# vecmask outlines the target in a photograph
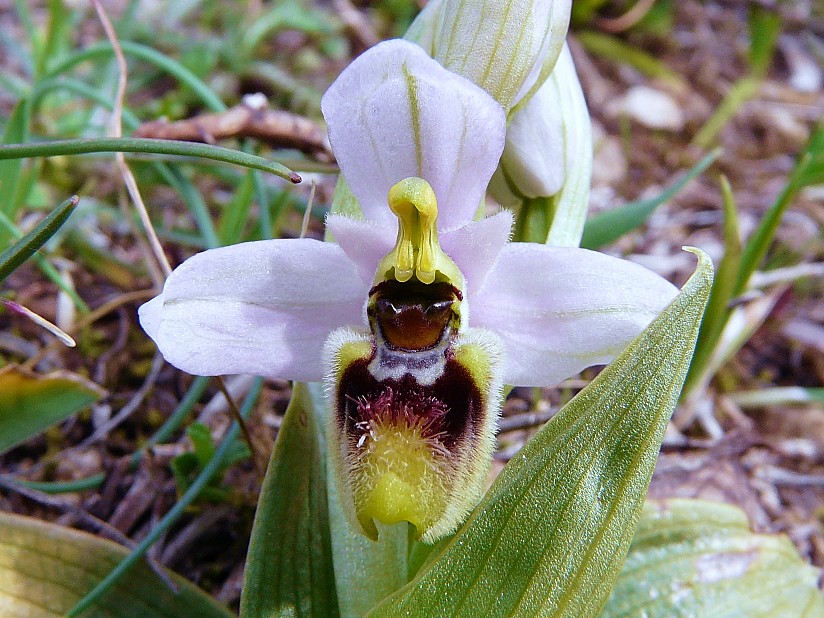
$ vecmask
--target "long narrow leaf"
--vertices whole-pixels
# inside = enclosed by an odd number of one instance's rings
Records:
[[[764,258],[780,224],[786,209],[804,187],[816,183],[824,182],[824,122],[820,122],[812,133],[804,150],[799,157],[785,186],[772,206],[762,219],[758,227],[747,242],[743,251],[740,270],[736,286],[736,294],[743,292],[750,278]]]
[[[756,96],[762,84],[762,79],[751,74],[738,79],[729,89],[721,103],[693,138],[692,143],[702,148],[707,148],[714,143],[718,135],[727,124],[738,112],[744,103]]]
[[[180,499],[151,530],[145,538],[126,556],[115,565],[108,574],[70,609],[66,614],[67,618],[77,618],[84,615],[100,601],[143,557],[153,544],[159,540],[179,518],[206,487],[209,482],[225,464],[228,455],[231,451],[240,432],[239,425],[235,421],[225,434],[212,459],[201,471]],[[241,416],[247,418],[259,397],[262,380],[257,377],[241,408]]]
[[[23,263],[50,239],[68,218],[80,200],[77,196],[73,196],[60,204],[44,219],[27,234],[0,254],[0,283],[12,272]]]
[[[17,208],[16,201],[18,193],[17,189],[22,171],[22,161],[9,161],[0,163],[0,212],[14,218]],[[8,118],[3,137],[3,144],[28,141],[28,129],[30,121],[31,108],[29,100],[25,98],[19,101]],[[6,234],[0,230],[0,243]]]
[[[338,614],[327,508],[325,458],[319,444],[311,398],[305,385],[296,382],[291,402],[284,418],[261,492],[247,558],[240,618],[257,618],[263,616],[283,616],[333,618]]]
[[[150,47],[127,41],[121,41],[120,45],[124,54],[150,63],[167,72],[192,90],[204,103],[211,111],[220,112],[226,109],[225,105],[209,86],[182,64]],[[67,72],[80,63],[91,60],[113,57],[114,53],[111,43],[103,42],[88,47],[67,56],[43,78],[49,78],[56,77]]]
[[[472,516],[436,558],[410,584],[376,607],[371,616],[546,616],[583,618],[597,615],[612,589],[631,541],[657,457],[664,431],[680,391],[712,284],[712,264],[700,251],[698,269],[672,304],[626,350],[552,420],[510,461]]]
[[[625,234],[642,225],[657,208],[671,199],[691,180],[705,171],[722,153],[721,149],[716,149],[708,154],[678,180],[657,196],[653,198],[630,203],[618,208],[603,212],[590,218],[586,223],[581,242],[581,247],[591,249],[597,249],[613,242]]]
[[[75,306],[83,313],[89,313],[90,309],[78,294],[63,278],[54,266],[45,259],[42,255],[35,253],[32,257],[33,260],[45,275],[72,300]],[[0,229],[19,239],[24,236],[21,230],[4,214],[0,211]]]
[[[706,311],[702,322],[698,340],[684,388],[685,397],[698,384],[705,375],[708,362],[720,339],[731,312],[729,304],[733,297],[741,260],[741,245],[739,230],[737,209],[731,187],[726,177],[721,176],[724,216],[723,236],[724,240],[724,254],[719,265]]]

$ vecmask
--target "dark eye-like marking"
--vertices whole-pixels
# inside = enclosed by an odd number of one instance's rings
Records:
[[[401,283],[394,281],[386,281],[373,288],[369,311],[377,323],[386,342],[393,348],[410,351],[416,351],[430,349],[438,343],[453,317],[453,304],[460,299],[460,293],[451,285],[446,283],[424,284],[412,281]]]

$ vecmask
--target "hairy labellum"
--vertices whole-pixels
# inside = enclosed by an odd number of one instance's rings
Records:
[[[422,369],[394,365],[382,372],[379,349],[385,347],[371,333],[342,329],[332,336],[326,347],[332,358],[329,389],[333,405],[330,430],[334,461],[345,509],[366,534],[375,539],[378,532],[373,520],[389,523],[408,521],[416,527],[418,537],[430,543],[456,529],[480,496],[491,458],[502,384],[497,377],[501,353],[497,337],[483,330],[469,329],[465,333],[450,337],[451,343],[436,353],[444,362]]]

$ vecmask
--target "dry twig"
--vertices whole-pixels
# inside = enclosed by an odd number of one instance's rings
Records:
[[[144,123],[134,131],[134,136],[138,137],[203,142],[211,144],[223,139],[250,137],[261,141],[275,148],[294,148],[325,162],[330,162],[334,160],[325,132],[318,124],[306,117],[286,111],[270,109],[253,97],[245,97],[243,103],[220,113],[203,114],[175,122],[161,120]]]
[[[99,0],[93,0],[93,4],[109,41],[112,46],[118,66],[119,74],[117,92],[114,102],[112,117],[112,129],[113,137],[122,137],[122,111],[127,81],[127,64],[115,31]],[[157,261],[165,277],[170,275],[172,270],[153,227],[135,179],[127,165],[123,153],[115,153],[116,160],[128,192],[137,209],[149,240],[150,245]],[[155,285],[160,289],[163,284],[163,280],[156,280]]]

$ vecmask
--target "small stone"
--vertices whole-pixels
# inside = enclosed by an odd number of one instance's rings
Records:
[[[623,98],[620,109],[626,115],[646,127],[671,131],[679,131],[683,129],[685,122],[684,113],[678,104],[670,95],[646,86],[635,86],[630,89]]]

